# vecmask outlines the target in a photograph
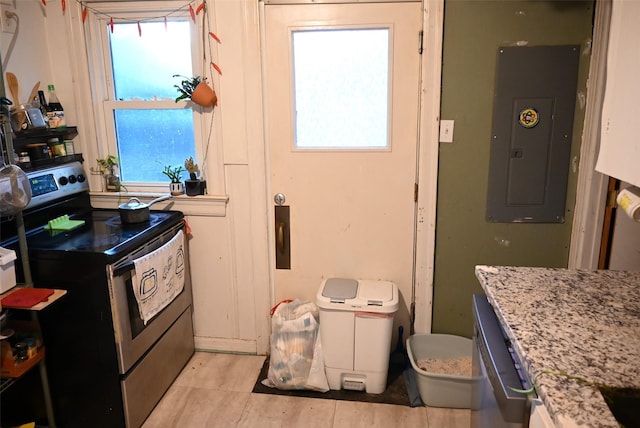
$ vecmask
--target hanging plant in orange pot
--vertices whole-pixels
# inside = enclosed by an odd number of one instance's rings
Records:
[[[193,92],[191,96],[191,100],[196,103],[204,107],[210,107],[216,105],[217,101],[217,96],[214,90],[204,82],[200,82],[196,87]]]
[[[174,85],[178,92],[178,97],[174,100],[177,102],[184,99],[190,99],[195,103],[201,106],[206,107],[216,106],[217,102],[217,96],[214,90],[204,81],[199,76],[195,76],[190,78],[178,75],[174,75],[173,77],[183,77],[183,79],[179,85]]]

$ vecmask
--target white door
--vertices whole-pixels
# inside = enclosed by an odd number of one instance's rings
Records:
[[[384,3],[265,5],[265,20],[267,127],[271,195],[283,194],[289,211],[289,222],[273,221],[278,224],[271,233],[274,252],[290,253],[290,268],[276,269],[274,275],[275,301],[292,298],[314,299],[322,278],[334,277],[390,280],[397,284],[401,294],[401,306],[396,315],[396,325],[403,325],[408,332],[413,286],[416,176],[419,104],[421,2]]]

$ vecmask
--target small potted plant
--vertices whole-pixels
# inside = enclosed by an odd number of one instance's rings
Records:
[[[165,165],[162,173],[166,175],[170,180],[170,191],[171,195],[175,196],[180,195],[184,193],[183,186],[181,181],[182,173],[185,171],[182,166],[173,167],[169,165]]]
[[[96,159],[98,168],[91,167],[91,172],[95,174],[100,174],[104,177],[105,189],[107,191],[120,191],[124,187],[121,183],[118,175],[115,170],[119,163],[118,157],[109,154],[105,159]]]
[[[187,158],[184,164],[186,170],[189,174],[189,179],[185,181],[186,194],[189,196],[204,195],[206,190],[206,181],[198,179],[199,167],[194,161],[192,157]]]
[[[179,77],[183,78],[179,85],[174,85],[178,92],[178,95],[175,102],[185,99],[190,99],[195,103],[204,107],[210,107],[217,104],[217,96],[214,90],[206,83],[206,78],[201,80],[200,76],[188,77],[177,75],[173,75],[173,77]]]

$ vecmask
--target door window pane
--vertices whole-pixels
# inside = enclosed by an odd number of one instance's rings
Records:
[[[306,30],[293,32],[295,131],[295,147],[302,149],[380,149],[389,147],[388,113],[389,109],[389,29],[347,29],[343,30]]]

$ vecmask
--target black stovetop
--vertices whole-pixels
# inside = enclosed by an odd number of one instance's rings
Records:
[[[183,212],[167,210],[150,210],[150,219],[144,222],[128,224],[123,224],[118,209],[96,209],[91,206],[87,181],[79,179],[85,175],[82,166],[76,162],[72,163],[35,171],[27,175],[31,181],[32,191],[41,182],[46,182],[46,192],[42,192],[40,188],[35,189],[37,195],[18,217],[8,216],[0,216],[0,246],[15,250],[19,259],[21,255],[18,241],[19,229],[25,230],[28,252],[33,257],[79,263],[88,260],[102,264],[111,264],[137,250],[145,244],[183,221]],[[71,220],[83,220],[84,224],[71,230],[62,231],[44,229],[48,222],[67,214]],[[21,268],[15,272],[21,277]],[[72,177],[77,178],[71,185]]]
[[[106,209],[92,209],[83,213],[71,214],[70,220],[84,220],[85,224],[75,229],[67,231],[46,230],[41,222],[40,226],[27,229],[26,235],[27,245],[32,271],[41,263],[46,260],[60,265],[92,267],[102,269],[107,265],[114,264],[178,224],[182,224],[184,216],[182,212],[169,210],[151,211],[149,221],[132,224],[122,224],[118,210]],[[15,265],[17,282],[22,284],[25,280],[17,236],[3,242],[1,246],[15,251],[18,258]]]
[[[45,207],[26,211],[24,215],[24,222],[29,253],[33,256],[68,260],[73,257],[73,261],[81,262],[81,258],[101,259],[101,263],[112,263],[143,245],[183,221],[184,216],[182,212],[169,210],[150,210],[150,217],[148,221],[123,225],[118,209],[97,209],[90,206],[88,192],[78,195]],[[15,250],[19,257],[16,219],[3,217],[1,239],[1,246]],[[84,224],[74,229],[66,231],[44,229],[47,222],[63,215],[69,215],[70,220],[84,220]]]
[[[43,227],[30,231],[27,236],[27,241],[30,252],[45,252],[84,253],[99,253],[116,258],[122,257],[178,223],[183,219],[183,214],[178,211],[151,211],[149,221],[127,224],[122,223],[118,210],[100,209],[95,209],[82,215],[71,216],[71,220],[82,220],[86,223],[69,231],[48,230]]]

